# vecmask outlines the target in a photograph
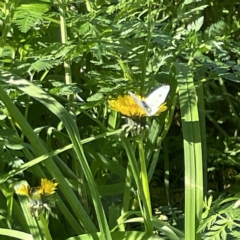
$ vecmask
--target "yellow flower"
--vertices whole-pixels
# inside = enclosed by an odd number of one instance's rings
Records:
[[[41,186],[35,187],[31,187],[26,183],[22,184],[21,186],[16,189],[16,193],[19,195],[23,195],[27,196],[31,198],[37,199],[41,197],[41,195],[51,195],[55,193],[56,187],[59,184],[54,182],[47,179],[41,179]]]
[[[54,183],[54,182],[47,179],[41,179],[41,186],[39,188],[38,192],[43,195],[51,195],[55,193],[56,187],[58,184],[59,183]]]
[[[15,190],[18,195],[24,195],[28,197],[29,201],[30,213],[31,211],[32,215],[38,218],[39,215],[42,211],[44,209],[50,212],[51,212],[51,207],[55,206],[54,205],[54,199],[51,195],[55,193],[57,184],[59,183],[54,183],[54,182],[47,179],[41,179],[41,186],[34,187],[30,187],[28,183],[25,181],[23,181],[15,186]]]
[[[143,117],[148,116],[146,112],[138,105],[130,95],[126,95],[122,96],[117,96],[119,97],[115,100],[110,100],[108,101],[110,108],[116,111],[121,113],[126,116],[131,117]],[[158,115],[162,112],[166,111],[167,109],[166,103],[165,103],[161,105],[160,106],[158,112],[154,115]],[[141,100],[145,100],[145,98],[138,95],[135,95]]]
[[[27,184],[26,183],[22,184],[19,188],[16,189],[16,194],[20,195],[24,195],[30,197],[30,186]]]

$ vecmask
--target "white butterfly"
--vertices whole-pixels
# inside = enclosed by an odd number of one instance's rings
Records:
[[[136,95],[131,92],[128,92],[129,94],[138,105],[140,107],[145,111],[148,116],[152,116],[155,115],[158,111],[161,104],[163,104],[169,92],[170,88],[170,86],[169,85],[166,85],[159,87],[149,94],[145,100],[140,100]]]

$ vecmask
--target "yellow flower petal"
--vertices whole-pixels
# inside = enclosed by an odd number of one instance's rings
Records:
[[[54,183],[54,182],[47,179],[41,179],[41,187],[40,185],[38,192],[40,193],[38,194],[47,195],[51,195],[55,193],[56,187],[58,184],[59,183]]]
[[[138,105],[133,99],[130,95],[125,95],[123,96],[117,96],[119,97],[115,100],[110,100],[108,101],[109,105],[110,108],[116,111],[121,113],[126,116],[131,117],[143,117],[147,116],[146,112],[140,107]],[[158,112],[154,115],[158,115],[162,112],[166,111],[167,109],[166,103],[163,103],[165,104],[160,105]],[[146,99],[138,95],[136,95],[140,100],[143,100]]]
[[[22,185],[18,188],[15,190],[16,194],[21,195],[30,196],[30,186],[28,184],[24,184]]]

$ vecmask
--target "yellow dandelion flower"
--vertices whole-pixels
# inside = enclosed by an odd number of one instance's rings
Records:
[[[41,179],[41,187],[40,185],[38,192],[40,193],[38,194],[45,195],[51,195],[55,193],[56,187],[58,184],[59,183],[54,183],[53,181],[46,179]]]
[[[30,190],[31,189],[30,186],[27,184],[23,184],[15,190],[16,194],[20,195],[24,195],[30,197],[30,193],[31,195]]]
[[[20,195],[24,195],[29,197],[35,199],[41,198],[41,195],[51,195],[55,193],[56,187],[59,184],[47,179],[41,179],[41,186],[35,187],[30,187],[27,182],[25,182],[20,185],[16,187],[16,194]]]
[[[54,198],[52,194],[54,194],[56,190],[56,186],[59,184],[54,182],[47,179],[41,179],[41,186],[34,187],[30,187],[28,183],[26,181],[22,181],[22,182],[15,185],[15,192],[19,195],[24,195],[28,197],[30,211],[32,215],[38,218],[39,215],[42,211],[44,209],[47,211],[51,212],[51,207],[55,206],[54,203]]]
[[[108,101],[110,108],[126,116],[131,117],[143,117],[148,116],[146,112],[138,105],[130,95],[123,95],[125,96],[120,96],[115,100],[110,100]],[[167,109],[166,103],[164,103],[159,106],[159,110],[156,112],[155,116],[159,115],[162,112],[166,111]],[[146,98],[137,95],[135,96],[139,98],[139,100],[145,100]]]

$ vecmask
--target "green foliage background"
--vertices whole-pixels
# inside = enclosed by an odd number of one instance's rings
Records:
[[[240,43],[239,34],[240,4],[236,1],[195,1],[191,0],[167,1],[64,1],[0,0],[0,197],[0,239],[191,239],[239,239],[238,229],[239,211],[235,203],[238,199],[239,141],[238,133],[240,125],[239,114],[239,65]],[[130,136],[126,138],[120,127],[125,123],[121,115],[108,109],[107,100],[125,94],[130,90],[145,95],[160,84],[169,84],[171,88],[167,102],[168,110],[159,116],[147,119],[150,130],[139,137]],[[51,214],[41,214],[38,220],[31,215],[26,199],[14,195],[14,185],[24,179],[32,186],[38,186],[41,178],[54,179],[59,183],[54,207]],[[160,220],[153,207],[157,207],[168,216],[168,220]]]

